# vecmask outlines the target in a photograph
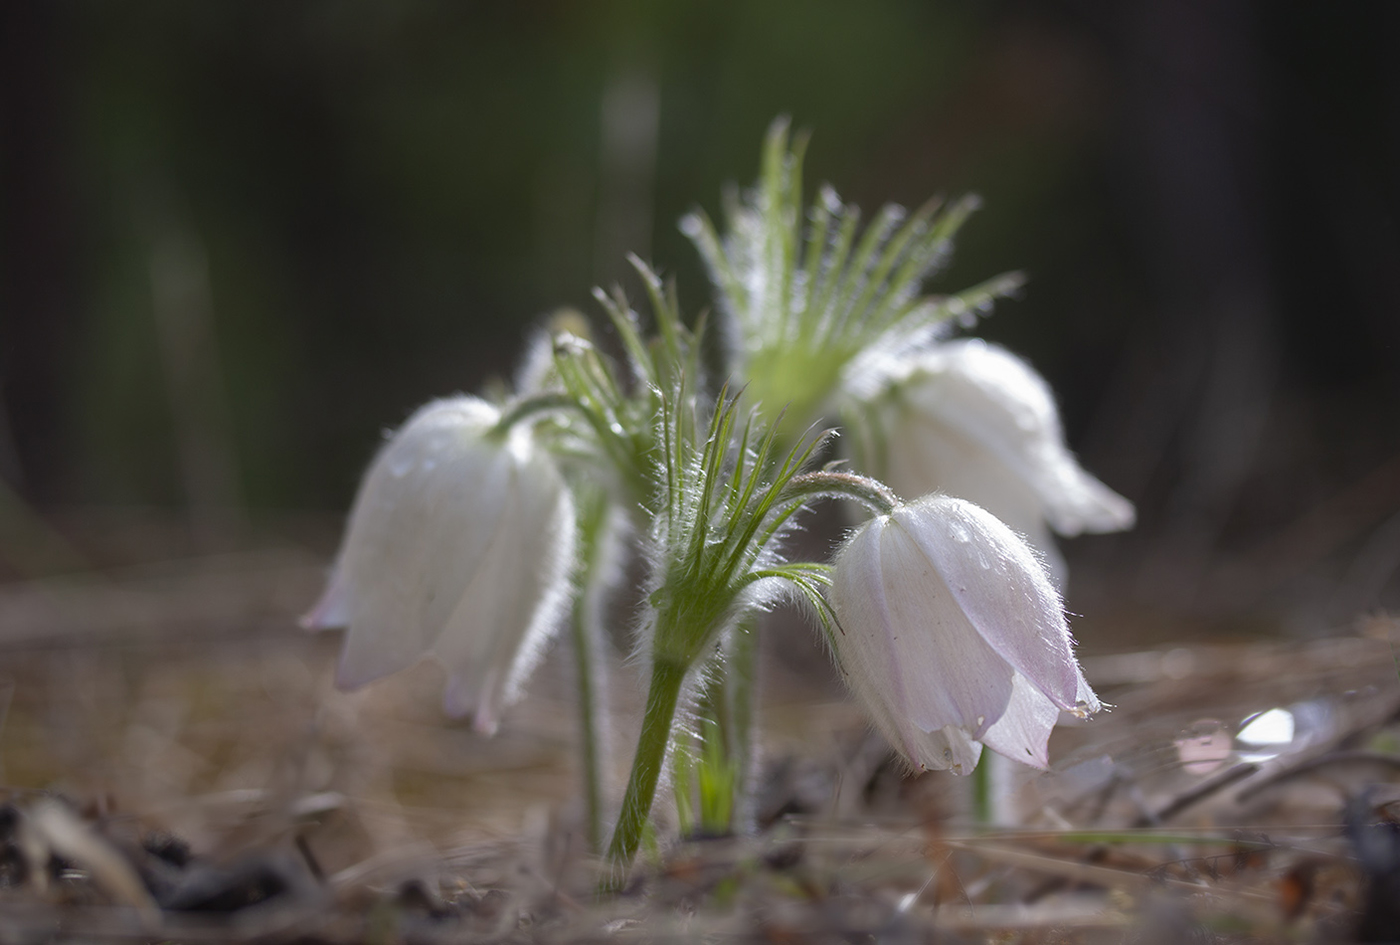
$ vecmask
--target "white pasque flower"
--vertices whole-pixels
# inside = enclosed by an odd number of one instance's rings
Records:
[[[449,673],[443,708],[452,716],[472,715],[475,729],[494,733],[503,707],[515,698],[567,605],[576,523],[570,493],[550,458],[521,427],[500,438],[490,433],[501,417],[498,408],[476,397],[460,396],[423,405],[383,446],[361,483],[327,590],[302,623],[310,629],[349,626],[337,671],[337,686],[350,689],[405,668],[430,655]]]
[[[882,734],[914,767],[968,773],[975,767],[983,744],[1011,759],[1046,768],[1047,740],[1062,708],[1083,716],[1101,707],[1078,667],[1059,597],[1031,548],[995,516],[965,500],[932,494],[867,521],[849,537],[835,560],[831,597],[838,623],[830,634],[838,663],[848,684]]]
[[[977,339],[961,339],[937,345],[908,361],[876,402],[876,418],[885,442],[872,471],[900,495],[921,495],[935,490],[979,504],[1025,536],[1045,557],[1058,583],[1063,584],[1065,567],[1045,524],[1062,536],[1122,530],[1133,526],[1134,506],[1084,470],[1069,451],[1050,387],[1027,363],[1006,350]]]

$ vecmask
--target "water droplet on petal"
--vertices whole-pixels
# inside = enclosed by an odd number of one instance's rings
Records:
[[[954,541],[961,543],[968,543],[970,540],[970,536],[967,530],[964,526],[954,523],[950,528],[950,533]]]

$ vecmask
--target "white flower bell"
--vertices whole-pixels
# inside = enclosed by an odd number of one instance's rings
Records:
[[[435,657],[450,675],[443,704],[450,716],[471,715],[476,730],[494,733],[503,707],[515,698],[567,604],[576,523],[570,493],[550,458],[519,428],[500,439],[487,435],[501,418],[497,408],[478,398],[461,396],[432,402],[419,409],[379,452],[360,486],[328,589],[302,623],[309,628],[349,626],[337,671],[337,686],[350,689],[410,666],[425,656]]]
[[[942,343],[914,358],[889,387],[876,415],[883,434],[884,450],[871,470],[900,495],[921,495],[935,490],[966,499],[987,509],[1023,535],[1045,556],[1058,583],[1063,584],[1065,568],[1045,524],[1067,538],[1084,532],[1110,532],[1132,527],[1134,506],[1084,470],[1068,450],[1053,396],[1046,382],[1029,365],[1006,350],[975,338]]]
[[[1062,709],[1084,716],[1101,708],[1079,669],[1058,595],[1032,550],[999,519],[968,501],[932,494],[866,522],[849,537],[836,559],[831,593],[838,624],[831,636],[845,680],[889,743],[917,768],[968,773],[975,767],[983,744],[1011,759],[1046,768],[1048,736]]]

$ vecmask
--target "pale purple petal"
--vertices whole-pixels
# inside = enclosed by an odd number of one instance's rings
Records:
[[[1048,767],[1047,744],[1050,733],[1058,719],[1060,710],[1042,693],[1018,673],[1013,681],[1013,693],[1005,714],[981,737],[986,746],[1011,759],[1043,769]]]
[[[952,724],[978,736],[1003,710],[1010,695],[1012,669],[969,620],[944,579],[914,536],[905,531],[897,511],[880,535],[884,596],[887,603],[889,644],[894,671],[903,676],[905,710],[913,724],[928,733]]]
[[[910,728],[924,734],[951,725],[978,733],[1000,715],[1010,694],[1012,668],[986,643],[960,611],[941,578],[915,542],[887,518],[879,518],[854,535],[843,552],[834,575],[833,597],[842,620],[836,643],[850,684],[857,693],[867,692],[891,705],[902,738],[915,738]]]
[[[950,770],[956,774],[964,775],[970,773],[980,757],[981,744],[956,727],[950,726],[930,732],[923,731],[911,724],[907,716],[897,715],[888,702],[876,695],[853,689],[870,721],[892,747],[916,770]]]
[[[918,543],[934,570],[941,575],[958,606],[983,640],[1008,664],[1030,680],[1063,709],[1075,706],[1078,689],[1078,675],[1061,603],[1044,570],[1024,541],[991,514],[964,500],[934,494],[895,510],[892,518]]]

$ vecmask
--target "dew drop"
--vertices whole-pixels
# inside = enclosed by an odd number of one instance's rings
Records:
[[[1239,741],[1255,746],[1272,745],[1285,745],[1293,741],[1295,733],[1295,723],[1293,714],[1286,709],[1274,708],[1251,717],[1237,735]]]
[[[953,524],[950,528],[950,533],[954,541],[960,543],[968,543],[970,540],[970,536],[966,528],[959,524]]]

